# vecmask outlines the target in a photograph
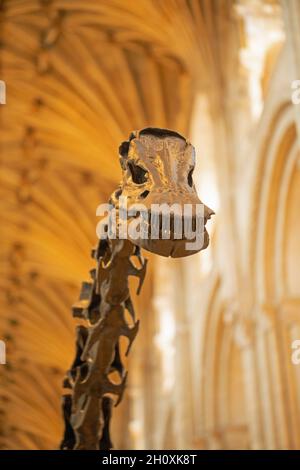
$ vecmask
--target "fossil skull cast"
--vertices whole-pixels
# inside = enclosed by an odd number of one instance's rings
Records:
[[[147,250],[163,256],[180,257],[187,256],[206,248],[209,242],[209,238],[205,225],[208,220],[214,212],[202,203],[197,195],[192,176],[195,164],[195,149],[185,138],[176,132],[166,129],[147,128],[131,133],[129,140],[122,143],[119,149],[123,178],[121,184],[111,197],[110,201],[116,215],[117,238],[127,238],[134,244]]]
[[[91,270],[91,280],[83,283],[80,298],[73,308],[73,315],[82,319],[83,323],[78,326],[75,359],[64,380],[63,410],[65,422],[65,431],[60,449],[97,450],[108,450],[112,448],[109,431],[109,426],[114,396],[116,405],[121,401],[125,389],[127,374],[120,348],[120,338],[125,336],[128,340],[127,354],[138,331],[139,323],[136,319],[129,289],[128,276],[136,276],[139,280],[138,294],[144,279],[147,262],[141,255],[140,247],[160,255],[176,257],[187,256],[207,247],[209,240],[205,225],[213,212],[201,203],[196,193],[192,178],[195,162],[194,147],[177,133],[166,129],[147,128],[130,135],[129,140],[120,145],[120,160],[124,176],[119,187],[111,197],[110,204],[98,206],[97,215],[109,214],[96,226],[100,241],[92,254],[98,266]],[[110,374],[118,375],[119,380],[112,382]],[[126,311],[133,321],[129,325],[125,316]]]

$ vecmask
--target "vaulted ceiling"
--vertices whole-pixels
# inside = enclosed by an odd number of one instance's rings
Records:
[[[60,414],[60,386],[62,377],[72,358],[74,324],[69,307],[77,298],[80,281],[86,278],[91,265],[89,253],[96,240],[96,224],[95,209],[100,202],[105,202],[117,183],[120,175],[117,153],[118,145],[132,130],[150,125],[173,128],[187,135],[195,94],[200,87],[213,95],[217,93],[222,82],[221,64],[229,58],[225,43],[232,4],[226,0],[83,0],[9,0],[1,3],[1,77],[7,84],[7,104],[1,107],[0,149],[2,162],[0,173],[1,185],[2,242],[0,263],[1,275],[1,298],[0,339],[6,339],[8,366],[0,368],[0,447],[7,449],[44,449],[57,447],[62,429]]]

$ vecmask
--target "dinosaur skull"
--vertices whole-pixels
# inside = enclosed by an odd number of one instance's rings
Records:
[[[128,214],[127,221],[135,223],[139,214],[139,230],[135,231],[135,237],[128,231],[128,238],[135,244],[147,250],[163,256],[181,257],[190,255],[207,247],[209,242],[209,237],[205,227],[207,221],[214,212],[201,202],[197,195],[192,176],[195,164],[195,149],[186,139],[176,132],[166,129],[146,128],[131,134],[129,140],[120,145],[120,161],[123,172],[123,179],[119,188],[112,196],[111,201],[120,216],[120,201],[126,200]],[[188,226],[190,230],[188,237],[184,231]],[[195,244],[196,239],[202,239],[201,243]]]

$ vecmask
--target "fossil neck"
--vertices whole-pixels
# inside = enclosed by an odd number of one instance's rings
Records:
[[[136,320],[128,286],[128,278],[131,274],[140,278],[139,291],[144,278],[147,263],[141,256],[138,248],[127,240],[102,240],[92,254],[97,262],[97,268],[91,271],[91,282],[83,283],[79,301],[73,308],[73,315],[84,320],[86,324],[77,327],[76,353],[74,361],[64,380],[64,385],[66,392],[63,397],[63,410],[65,422],[65,433],[60,449],[96,450],[113,448],[110,438],[109,426],[113,401],[117,404],[121,401],[125,387],[127,375],[121,358],[120,345],[120,335],[128,338],[129,342],[126,354],[128,354],[132,343],[138,331],[139,322]],[[117,373],[119,377],[118,384],[114,383],[109,379],[112,373]],[[126,309],[131,319],[130,325],[125,318]],[[132,262],[135,257],[137,261],[138,267]]]

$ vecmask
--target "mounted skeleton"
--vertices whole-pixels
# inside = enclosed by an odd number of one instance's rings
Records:
[[[139,277],[138,294],[144,280],[147,262],[141,257],[140,248],[165,256],[178,257],[188,256],[207,247],[209,240],[205,225],[213,212],[201,203],[197,195],[192,178],[195,162],[194,149],[186,139],[177,133],[166,129],[148,128],[132,133],[128,141],[122,143],[119,150],[123,177],[122,183],[111,197],[110,206],[116,218],[114,237],[109,236],[111,229],[109,216],[101,221],[100,230],[102,237],[92,255],[98,266],[91,271],[91,282],[83,283],[79,301],[73,308],[73,315],[84,320],[86,325],[77,326],[76,353],[74,361],[64,380],[65,393],[63,397],[63,410],[65,422],[65,433],[61,445],[62,449],[95,450],[112,448],[109,432],[109,428],[114,396],[115,406],[121,401],[125,388],[127,376],[120,354],[120,336],[128,337],[127,355],[138,330],[139,322],[136,320],[128,286],[128,279],[130,275]],[[160,212],[154,213],[153,208],[169,207],[175,204],[180,208],[191,207],[188,224],[194,231],[195,238],[199,235],[197,207],[203,207],[201,228],[202,244],[193,248],[187,248],[189,240],[184,236],[179,237],[177,232],[187,220],[183,215],[184,211],[174,213],[166,226]],[[144,210],[144,216],[140,222],[139,230],[136,230],[137,212],[141,211],[141,203]],[[125,197],[127,205],[126,219],[122,218],[121,202]],[[116,383],[110,379],[112,373],[117,373],[120,382]],[[126,237],[120,236],[121,232],[124,236],[124,222],[126,222]],[[134,230],[128,230],[128,222],[134,225]],[[126,310],[132,321],[126,320]],[[157,222],[152,225],[149,220]]]

